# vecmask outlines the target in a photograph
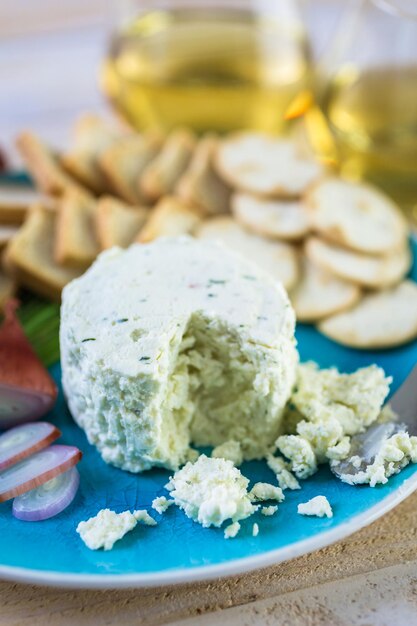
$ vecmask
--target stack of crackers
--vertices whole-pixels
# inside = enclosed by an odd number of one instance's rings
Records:
[[[157,132],[138,133],[114,126],[94,115],[88,114],[79,119],[75,127],[72,147],[66,154],[56,154],[31,132],[21,133],[16,143],[37,188],[37,192],[9,191],[7,198],[0,188],[0,244],[4,249],[4,275],[0,275],[0,302],[19,284],[49,298],[58,299],[65,284],[85,271],[101,251],[114,245],[126,247],[135,242],[149,242],[159,237],[187,234],[204,239],[216,239],[250,259],[280,280],[288,291],[299,321],[316,324],[322,333],[343,344],[359,348],[386,347],[403,343],[417,336],[417,284],[405,279],[412,262],[407,224],[399,208],[383,193],[368,185],[344,181],[328,171],[296,141],[245,131],[221,139],[212,133],[199,138],[187,129],[178,129],[165,136]]]

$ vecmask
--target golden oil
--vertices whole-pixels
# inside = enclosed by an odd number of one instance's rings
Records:
[[[323,109],[333,141],[333,146],[329,146],[330,157],[338,160],[342,173],[352,178],[365,178],[382,187],[410,211],[415,211],[414,218],[417,218],[417,63],[416,65],[383,67],[360,72],[353,66],[346,66],[338,74],[326,91],[323,101]]]
[[[114,37],[102,73],[103,88],[116,109],[137,129],[159,127],[165,129],[185,125],[199,132],[208,130],[227,131],[244,128],[258,129],[270,132],[281,132],[286,129],[285,113],[292,100],[307,85],[309,69],[307,48],[301,29],[272,17],[267,19],[245,10],[225,9],[182,9],[173,11],[153,11],[139,17]]]

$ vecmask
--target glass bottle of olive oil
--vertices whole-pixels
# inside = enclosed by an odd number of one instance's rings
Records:
[[[316,144],[326,146],[330,154],[324,155],[337,162],[343,174],[354,179],[367,179],[382,187],[399,202],[417,223],[417,2],[413,0],[356,0],[357,12],[350,24],[350,30],[342,23],[344,46],[336,46],[336,53],[332,55],[329,50],[327,81],[319,96],[322,113],[327,122],[327,129],[319,123],[310,125]],[[339,31],[338,44],[342,38]],[[320,136],[314,137],[314,130]]]
[[[160,127],[168,129],[181,125],[189,126],[198,132],[208,130],[227,131],[244,128],[251,128],[280,133],[285,128],[284,115],[289,105],[298,92],[306,86],[309,64],[306,41],[292,2],[288,0],[271,0],[271,2],[175,2],[147,3],[158,8],[139,13],[113,38],[102,72],[102,85],[113,106],[136,128]],[[251,8],[251,4],[272,7],[271,12],[256,12]]]
[[[354,67],[346,68],[337,75],[329,86],[324,103],[324,108],[336,146],[342,170],[347,175],[354,178],[366,178],[386,188],[388,192],[399,196],[406,202],[417,202],[417,62],[403,67],[385,66],[358,72]]]

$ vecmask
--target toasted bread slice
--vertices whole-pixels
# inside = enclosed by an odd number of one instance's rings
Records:
[[[17,147],[25,163],[27,168],[38,188],[45,194],[55,196],[62,196],[68,188],[80,187],[75,180],[65,172],[56,156],[38,137],[29,131],[26,131],[19,134],[16,141]]]
[[[288,289],[294,287],[298,279],[299,272],[298,263],[298,258],[295,248],[289,244],[281,242],[268,240],[248,232],[230,217],[223,216],[204,221],[196,231],[196,237],[204,239],[214,239],[220,241],[246,258],[251,260],[277,279]]]
[[[143,243],[151,241],[159,237],[165,236],[172,237],[184,234],[191,234],[196,229],[202,218],[198,210],[187,205],[182,201],[174,197],[166,196],[161,200],[151,212],[147,221],[137,237],[137,241]]]
[[[61,156],[61,162],[65,170],[82,184],[96,194],[104,193],[108,191],[108,185],[105,177],[99,166],[98,159],[100,154],[105,150],[113,143],[127,134],[120,129],[114,127],[99,116],[88,113],[81,116],[76,123],[74,135],[74,144],[72,150]]]
[[[5,260],[7,268],[10,269],[17,282],[41,295],[59,301],[63,287],[69,282],[80,274],[78,270],[66,268],[58,265],[55,261],[53,252],[55,239],[56,221],[56,213],[45,208],[41,205],[35,205],[30,211],[26,221],[8,245],[5,252]]]
[[[350,281],[367,288],[376,289],[387,288],[401,281],[410,269],[412,258],[408,244],[402,248],[384,256],[366,255],[362,253],[356,252],[334,245],[315,237],[311,237],[307,240],[305,248],[308,258],[323,269],[343,279]]]
[[[310,188],[307,193],[305,199],[312,227],[326,239],[337,244],[365,254],[386,254],[404,246],[408,235],[408,229],[406,221],[399,208],[392,200],[381,191],[368,184],[350,182],[333,177],[324,179]]]
[[[323,169],[319,163],[302,155],[294,141],[260,133],[248,132],[244,132],[230,135],[220,143],[215,160],[216,167],[221,176],[234,188],[258,195],[270,197],[297,197],[303,193],[312,182],[322,175]]]
[[[366,349],[387,348],[403,344],[417,337],[417,284],[411,280],[406,280],[393,288],[375,293],[369,293],[355,306],[351,309],[328,318],[319,324],[319,330],[332,339],[344,345],[352,347]]]
[[[218,141],[213,135],[208,135],[199,141],[187,169],[180,179],[176,187],[176,194],[185,201],[193,205],[200,207],[203,212],[208,215],[213,215],[227,213],[230,209],[230,201],[231,189],[218,175],[213,165],[214,157],[217,149]]]
[[[0,225],[20,225],[24,220],[29,207],[37,202],[41,202],[42,198],[41,194],[34,189],[29,187],[25,187],[21,185],[5,184],[0,184]]]
[[[2,311],[7,300],[13,296],[16,290],[16,284],[14,280],[9,276],[0,270],[0,312]]]
[[[145,207],[134,207],[110,196],[103,196],[98,200],[96,212],[96,230],[99,243],[102,250],[113,246],[128,247],[135,239],[146,220],[149,215],[149,209]]]
[[[160,152],[155,158],[144,170],[140,178],[139,184],[141,192],[149,201],[154,202],[164,195],[172,193],[178,181],[189,165],[196,142],[194,135],[190,131],[183,129],[179,129],[170,134]]]
[[[250,231],[257,234],[273,239],[294,240],[298,240],[304,237],[309,231],[309,226],[306,209],[301,201],[297,201],[274,199],[266,199],[243,193],[236,193],[232,198],[231,204],[232,208],[232,212],[238,222]]]
[[[139,188],[139,179],[144,169],[156,156],[161,147],[163,140],[162,135],[155,133],[149,133],[142,136],[134,136],[121,139],[109,146],[98,158],[100,167],[107,179],[114,193],[129,204],[139,204],[144,202],[144,197]]]
[[[57,220],[54,257],[56,262],[67,267],[78,268],[83,271],[93,262],[100,250],[95,230],[95,223],[96,201],[76,191],[68,191],[61,200]]]
[[[301,265],[301,277],[297,286],[290,294],[290,299],[296,313],[297,320],[303,322],[315,322],[329,316],[352,307],[359,301],[362,292],[358,286],[339,278],[315,265],[304,256]]]

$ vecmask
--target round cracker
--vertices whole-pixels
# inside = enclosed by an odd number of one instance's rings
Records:
[[[305,250],[309,259],[323,269],[332,273],[340,278],[353,282],[368,288],[378,289],[389,287],[398,282],[406,275],[411,265],[411,255],[408,245],[388,255],[380,256],[371,256],[341,248],[315,237],[310,237],[306,243]]]
[[[322,175],[323,171],[322,166],[316,161],[300,154],[295,143],[290,140],[278,138],[265,134],[248,132],[231,135],[220,143],[215,156],[215,166],[222,177],[234,188],[261,196],[278,197],[296,197],[303,193],[312,182]]]
[[[335,178],[327,178],[312,186],[308,191],[305,198],[312,228],[321,234],[330,241],[347,247],[353,250],[370,254],[384,254],[404,246],[408,231],[406,221],[397,205],[387,196],[369,184],[350,182]]]
[[[298,322],[314,322],[352,307],[361,298],[361,290],[357,285],[338,278],[317,266],[304,256],[301,265],[302,269],[300,281],[290,295],[290,299],[295,310]]]
[[[367,295],[354,307],[350,310],[328,318],[319,324],[318,328],[325,335],[340,343],[351,347],[367,349],[374,348],[387,348],[403,344],[417,337],[417,284],[407,279],[392,289]]]
[[[251,232],[273,239],[295,240],[303,238],[308,233],[309,225],[306,211],[302,202],[298,201],[282,200],[270,200],[243,193],[236,193],[232,198],[231,205],[232,211],[237,221]]]
[[[298,256],[294,247],[286,243],[269,241],[248,232],[244,229],[231,218],[227,217],[219,217],[207,221],[200,225],[195,234],[198,238],[219,240],[229,247],[257,264],[281,282],[286,289],[294,287],[298,278]]]

